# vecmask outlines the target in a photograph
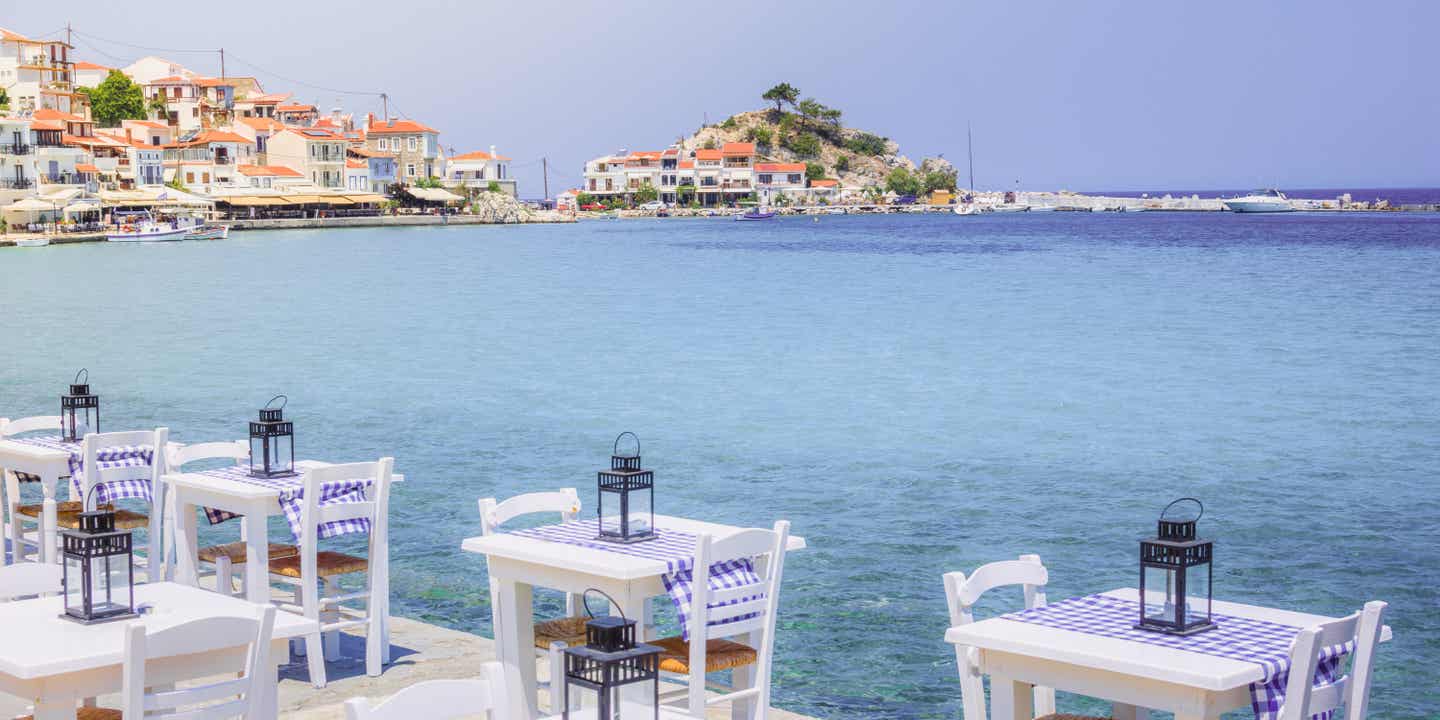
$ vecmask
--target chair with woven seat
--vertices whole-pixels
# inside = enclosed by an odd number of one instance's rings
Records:
[[[790,524],[782,519],[771,530],[748,529],[718,540],[703,534],[696,541],[687,617],[689,641],[679,636],[646,641],[661,648],[660,669],[670,681],[684,678],[687,713],[703,718],[709,705],[732,702],[732,717],[764,718],[768,715],[776,617]],[[712,587],[708,569],[717,564],[731,565],[748,560],[758,581],[727,587]],[[706,674],[731,670],[733,682],[729,686],[707,681]],[[719,691],[717,695],[707,696],[707,688]]]
[[[3,537],[10,540],[11,560],[17,563],[29,560],[32,550],[38,560],[40,533],[36,516],[28,514],[22,516],[18,511],[20,507],[31,507],[22,503],[20,478],[16,473],[4,468],[0,484],[0,503],[3,507],[3,515],[0,520],[3,525]],[[0,418],[0,439],[42,432],[53,435],[58,432],[62,421],[61,416],[33,416],[16,419]],[[26,523],[34,526],[33,535],[28,535],[25,527]]]
[[[1021,586],[1025,609],[1045,606],[1048,574],[1038,555],[1020,555],[1018,560],[989,563],[978,568],[968,577],[960,571],[946,573],[943,577],[948,603],[951,627],[975,623],[973,608],[985,592],[1002,587]],[[957,645],[955,650],[962,692],[962,702],[967,717],[987,717],[984,684],[978,663],[978,653],[975,649]],[[1056,714],[1054,689],[1035,685],[1033,692],[1034,713],[1044,720],[1101,720],[1087,716]]]
[[[312,685],[322,689],[326,684],[325,660],[338,657],[338,632],[345,627],[366,627],[366,671],[368,676],[380,676],[382,666],[390,662],[388,615],[389,609],[388,501],[394,459],[386,457],[374,462],[333,465],[307,469],[303,476],[303,493],[298,554],[270,559],[269,573],[272,580],[295,586],[298,603],[277,602],[278,606],[319,622],[319,629],[303,639]],[[369,521],[367,557],[317,549],[321,527],[332,522]],[[327,484],[369,479],[363,498],[321,504],[322,490]],[[359,592],[343,593],[336,578],[353,573],[365,573],[367,586]],[[343,603],[363,601],[364,611]]]
[[[569,522],[578,518],[582,506],[575,488],[563,488],[557,491],[528,493],[512,497],[500,502],[493,498],[483,498],[478,501],[482,535],[488,536],[500,533],[500,526],[521,516],[546,513],[557,513],[561,522]],[[563,652],[565,648],[585,644],[585,622],[589,619],[581,609],[582,601],[579,595],[567,593],[565,601],[565,617],[534,622],[534,644],[537,657],[547,658],[551,680],[538,685],[552,692],[552,710],[560,706],[553,698],[560,684],[552,681],[563,677]],[[493,599],[497,594],[497,581],[492,577],[490,581],[490,592]],[[578,707],[578,693],[570,707]]]
[[[165,472],[183,472],[184,466],[199,463],[230,463],[241,465],[248,463],[250,450],[247,441],[231,441],[183,445],[176,443],[167,443],[165,456],[166,464]],[[241,541],[200,548],[197,552],[198,561],[215,566],[216,591],[229,595],[235,595],[234,580],[238,565],[243,567],[247,561],[246,547],[243,525]],[[175,538],[179,528],[178,519],[172,513],[166,520],[166,559],[174,556]],[[274,559],[297,555],[298,547],[294,545],[270,543],[268,557]],[[172,494],[165,505],[179,511]]]
[[[146,529],[148,534],[144,553],[136,553],[136,566],[149,569],[161,567],[159,560],[163,555],[161,522],[164,504],[159,489],[159,476],[163,474],[164,462],[153,456],[150,465],[109,467],[99,462],[98,453],[107,448],[126,446],[148,446],[152,448],[163,448],[168,438],[168,428],[161,427],[153,431],[135,431],[87,434],[81,443],[82,475],[78,494],[81,499],[56,503],[56,529],[79,529],[79,514],[88,505],[116,512],[115,525],[117,529]],[[118,481],[136,481],[149,485],[151,513],[142,513],[116,507],[113,503],[97,504],[90,499],[91,490],[98,483],[109,483]],[[37,537],[43,537],[45,530],[42,503],[15,506],[13,510],[22,518],[31,518],[37,527]],[[151,574],[152,581],[159,577]]]

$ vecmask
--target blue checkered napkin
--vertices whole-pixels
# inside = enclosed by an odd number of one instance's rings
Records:
[[[76,496],[83,496],[83,460],[81,444],[61,441],[60,436],[38,436],[22,438],[12,438],[14,442],[69,453],[68,466],[71,480]],[[97,449],[96,460],[100,469],[135,467],[150,467],[154,450],[149,446],[114,446]],[[94,490],[97,504],[108,504],[121,499],[136,498],[151,502],[153,498],[150,478],[121,480],[99,483]],[[21,482],[39,481],[40,477],[24,473],[16,473]]]
[[[275,478],[253,477],[245,465],[202,471],[196,474],[254,485],[278,491],[280,505],[295,542],[300,544],[303,528],[302,518],[304,489],[303,475]],[[326,483],[322,485],[318,506],[347,503],[364,502],[371,480],[367,478]],[[369,533],[372,522],[367,518],[355,518],[324,523],[317,527],[317,535],[322,539],[353,533]],[[238,517],[237,513],[211,508],[204,508],[207,520],[213,525]]]
[[[1092,595],[1062,601],[1041,607],[1005,615],[1005,619],[1204,654],[1258,664],[1264,673],[1262,681],[1250,685],[1252,705],[1257,720],[1274,720],[1283,702],[1289,671],[1291,645],[1301,628],[1250,618],[1214,614],[1215,629],[1189,636],[1179,636],[1136,629],[1134,625],[1139,615],[1139,602],[1098,595]],[[1353,643],[1323,649],[1315,677],[1316,686],[1332,682],[1340,676],[1341,659],[1352,649]],[[1313,716],[1317,720],[1330,720],[1331,712]]]
[[[599,519],[592,519],[512,531],[510,534],[665,562],[668,571],[660,577],[676,609],[683,637],[688,640],[690,607],[692,600],[691,585],[693,581],[694,550],[697,537],[690,533],[656,527],[656,539],[632,544],[619,544],[599,540]],[[761,582],[749,559],[742,559],[711,564],[708,587],[715,590],[755,584],[758,588]],[[754,617],[759,613],[708,623],[712,625],[722,625]],[[755,595],[725,604],[733,604],[764,596],[760,591]]]

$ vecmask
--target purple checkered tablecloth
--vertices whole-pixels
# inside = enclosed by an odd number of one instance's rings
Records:
[[[1180,636],[1136,629],[1139,612],[1139,602],[1100,595],[1093,595],[1065,600],[1044,606],[1001,616],[1006,619],[1093,635],[1120,639],[1253,663],[1262,667],[1263,679],[1250,685],[1252,705],[1257,720],[1274,720],[1283,702],[1289,673],[1291,645],[1301,628],[1250,618],[1217,614],[1212,616],[1217,628],[1189,636]],[[1314,680],[1317,686],[1334,682],[1340,675],[1341,660],[1352,648],[1352,644],[1325,648],[1322,652]],[[1313,716],[1318,720],[1330,720],[1331,712]]]
[[[277,478],[253,477],[246,466],[235,466],[202,471],[198,475],[240,482],[279,491],[279,503],[296,544],[301,543],[304,488],[303,474]],[[323,483],[318,504],[322,506],[364,501],[371,478]],[[317,528],[317,535],[322,539],[352,533],[368,533],[372,522],[367,518],[353,518],[320,524]],[[238,517],[236,513],[204,507],[207,520],[213,525]]]
[[[529,529],[514,530],[510,534],[664,562],[668,570],[660,577],[677,611],[682,637],[688,640],[691,593],[696,535],[657,526],[655,539],[631,544],[620,544],[599,540],[599,520],[581,520]],[[709,570],[708,585],[711,591],[753,585],[759,586],[761,581],[748,558],[712,563]],[[707,603],[707,607],[714,608],[747,601],[765,596],[757,591],[756,595],[722,603]],[[753,613],[708,624],[721,625],[755,617],[758,613]]]
[[[14,438],[10,441],[27,445],[69,453],[68,465],[71,482],[77,496],[83,494],[82,444],[62,441],[58,435]],[[99,448],[96,454],[96,462],[100,469],[135,467],[150,467],[153,456],[153,447],[148,446],[118,446]],[[96,502],[107,504],[120,499],[137,498],[152,502],[152,491],[150,478],[119,480],[101,483],[95,487]],[[18,479],[23,482],[40,481],[38,476],[16,472]]]

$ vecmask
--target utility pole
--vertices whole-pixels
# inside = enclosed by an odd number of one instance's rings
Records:
[[[383,120],[387,121],[389,120],[388,107],[388,93],[381,93],[382,105],[382,110]]]
[[[66,42],[67,46],[73,45],[71,35],[72,29],[70,23],[67,22],[66,29]]]
[[[221,68],[220,79],[224,80],[226,76],[225,63],[225,52],[223,47],[219,49],[220,67]]]
[[[548,187],[548,157],[542,157],[542,172],[543,194],[543,198],[548,200],[549,196]]]

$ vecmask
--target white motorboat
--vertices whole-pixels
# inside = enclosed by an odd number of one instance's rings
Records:
[[[993,212],[1007,213],[1016,212],[1027,212],[1031,210],[1030,206],[1026,204],[1012,203],[1001,203],[991,206],[990,210]]]
[[[960,203],[955,205],[953,211],[955,215],[972,216],[979,216],[983,210],[973,203]]]
[[[191,217],[176,217],[162,220],[150,211],[133,212],[118,215],[118,228],[107,233],[106,240],[112,242],[158,242],[183,240],[189,234],[195,230],[199,224],[198,219]]]
[[[41,247],[48,246],[50,242],[49,237],[35,237],[33,238],[24,238],[16,240],[15,243],[17,247]]]
[[[1266,213],[1293,212],[1295,208],[1284,194],[1275,189],[1267,189],[1257,191],[1247,196],[1232,198],[1223,200],[1223,204],[1227,210],[1238,213]]]
[[[208,240],[227,239],[229,226],[216,224],[213,225],[207,224],[192,227],[190,231],[186,234],[185,239],[190,240]]]

